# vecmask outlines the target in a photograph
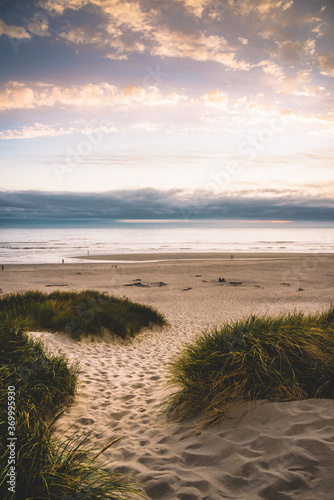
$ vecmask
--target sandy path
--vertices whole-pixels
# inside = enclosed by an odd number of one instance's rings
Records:
[[[199,332],[220,322],[254,313],[277,312],[298,308],[307,311],[323,309],[330,304],[332,277],[328,277],[328,259],[306,275],[290,276],[291,287],[280,285],[282,277],[286,275],[286,267],[255,263],[251,265],[230,263],[224,267],[224,275],[245,281],[243,287],[221,286],[215,283],[203,283],[201,278],[208,279],[217,276],[217,263],[159,264],[154,269],[148,264],[129,264],[119,272],[119,278],[108,284],[105,269],[97,281],[98,265],[88,268],[80,267],[82,274],[91,273],[89,278],[76,275],[78,267],[67,268],[67,278],[72,289],[88,287],[109,291],[155,306],[170,319],[171,326],[163,330],[143,333],[128,346],[103,342],[78,341],[61,334],[38,333],[53,351],[61,350],[72,360],[78,360],[82,369],[76,401],[57,422],[55,431],[63,434],[70,425],[95,431],[95,445],[100,449],[113,439],[122,436],[121,440],[103,455],[114,460],[113,468],[126,473],[141,481],[148,498],[174,500],[259,499],[278,500],[285,499],[332,500],[334,488],[334,400],[312,400],[283,403],[257,403],[240,419],[245,410],[239,410],[220,425],[197,433],[198,422],[193,421],[182,424],[168,423],[156,407],[168,390],[166,386],[166,366],[185,342],[189,341]],[[42,288],[42,276],[49,281],[56,276],[59,282],[59,269],[49,266],[41,273],[40,268],[31,273],[31,278],[24,288]],[[123,284],[139,277],[145,281],[166,281],[168,286],[154,289],[122,288]],[[306,294],[297,291],[303,281]],[[182,289],[188,286],[193,288],[189,292]],[[12,285],[15,290],[15,280],[12,275]]]

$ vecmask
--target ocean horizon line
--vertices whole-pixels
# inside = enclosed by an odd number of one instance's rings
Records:
[[[166,225],[171,225],[208,227],[216,227],[218,226],[228,228],[247,228],[252,229],[257,227],[262,228],[277,228],[281,227],[292,228],[334,228],[334,221],[325,220],[304,220],[254,219],[204,219],[198,218],[184,219],[122,219],[86,218],[39,218],[26,220],[22,219],[12,219],[0,218],[0,229],[46,229],[87,228],[91,229],[120,227],[133,225],[138,226],[153,225],[156,227]]]

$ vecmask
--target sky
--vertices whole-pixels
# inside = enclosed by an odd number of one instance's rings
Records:
[[[334,3],[330,0],[31,0],[22,2],[0,0],[0,162],[1,174],[0,197],[0,223],[33,218],[174,219],[296,220],[333,222],[334,192],[334,107],[333,90],[334,68]]]

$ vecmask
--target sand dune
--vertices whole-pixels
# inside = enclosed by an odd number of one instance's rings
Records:
[[[66,274],[71,289],[93,287],[154,305],[167,316],[171,324],[166,329],[144,332],[129,345],[108,343],[103,340],[91,341],[72,339],[64,334],[32,333],[35,337],[42,338],[52,351],[62,350],[70,360],[78,360],[82,369],[76,402],[60,417],[54,427],[55,435],[64,434],[70,426],[95,431],[95,446],[101,448],[113,439],[123,437],[102,455],[113,460],[112,468],[132,476],[140,482],[149,499],[212,500],[224,499],[253,500],[259,499],[278,500],[285,499],[332,500],[334,488],[334,400],[310,400],[278,403],[258,402],[234,409],[222,424],[209,428],[199,428],[200,419],[180,424],[168,422],[157,406],[170,389],[166,384],[167,365],[182,346],[202,330],[224,321],[256,312],[260,313],[299,309],[313,311],[328,307],[330,302],[332,278],[328,276],[328,259],[307,275],[290,276],[290,287],[280,285],[287,264],[264,264],[226,263],[222,269],[221,263],[161,263],[152,269],[152,264],[125,264],[117,279],[103,264],[66,267]],[[59,265],[25,270],[31,278],[25,280],[24,287],[40,289],[65,270]],[[148,281],[163,281],[169,284],[161,288],[122,288],[122,284],[138,278]],[[245,283],[240,288],[209,281],[219,275]],[[13,268],[11,286],[18,289]],[[297,291],[301,281],[306,294]],[[193,289],[181,291],[188,286]]]
[[[69,409],[56,425],[56,432],[63,434],[70,425],[103,433],[94,440],[100,449],[113,439],[122,436],[121,440],[104,455],[114,460],[116,470],[130,475],[142,482],[149,499],[207,499],[214,500],[222,498],[249,499],[279,499],[300,498],[314,500],[316,494],[321,499],[332,499],[334,487],[334,400],[311,400],[281,403],[258,402],[237,408],[222,424],[209,429],[200,428],[195,420],[183,424],[167,423],[156,407],[166,392],[161,363],[168,361],[170,343],[162,340],[159,334],[148,334],[147,338],[129,347],[82,342],[78,345],[72,340],[49,334],[41,334],[54,351],[60,348],[73,360],[79,359],[83,371],[80,378],[79,392],[75,405]]]

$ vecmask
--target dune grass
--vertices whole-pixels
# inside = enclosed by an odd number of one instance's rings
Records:
[[[333,307],[321,314],[306,315],[297,312],[276,317],[259,317],[253,316],[246,320],[236,322],[202,335],[192,344],[187,346],[170,366],[170,383],[178,389],[164,401],[165,411],[172,418],[182,420],[204,412],[206,423],[214,423],[223,419],[232,403],[248,400],[268,400],[277,401],[298,400],[310,398],[334,398],[334,308]]]
[[[51,436],[50,429],[54,419],[62,408],[70,402],[74,395],[78,372],[78,365],[69,366],[63,355],[54,355],[47,352],[41,343],[30,339],[27,334],[19,330],[8,320],[0,326],[0,498],[6,500],[43,500],[106,499],[120,500],[137,498],[136,490],[130,482],[120,475],[114,473],[95,460],[91,460],[93,448],[88,446],[89,436],[74,432],[69,439],[56,443]],[[15,494],[8,491],[7,474],[9,470],[7,400],[8,386],[15,387],[16,431],[16,483]]]
[[[29,291],[25,293],[14,293],[3,296],[0,300],[0,321],[11,320],[16,327],[26,330],[41,329],[52,331],[66,331],[74,338],[81,333],[97,335],[105,328],[122,338],[135,336],[142,328],[156,325],[161,326],[167,323],[164,317],[153,308],[132,302],[127,299],[122,299],[92,290],[86,290],[79,292],[62,292],[58,291],[48,294],[36,291]]]
[[[78,372],[78,365],[69,366],[63,355],[54,355],[47,352],[42,343],[29,338],[23,330],[42,329],[52,331],[65,331],[75,338],[79,333],[98,335],[105,328],[123,338],[134,336],[144,327],[167,324],[165,318],[152,308],[90,290],[79,292],[55,292],[48,294],[34,291],[4,295],[0,300],[0,498],[6,500],[75,500],[107,499],[114,500],[136,499],[142,496],[132,482],[120,474],[113,473],[108,464],[95,460],[99,454],[90,443],[90,435],[75,431],[64,442],[55,442],[51,435],[51,425],[61,409],[69,403],[74,396]],[[9,454],[7,401],[8,387],[15,388],[16,430],[16,482],[15,495],[8,490]]]

